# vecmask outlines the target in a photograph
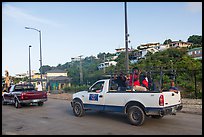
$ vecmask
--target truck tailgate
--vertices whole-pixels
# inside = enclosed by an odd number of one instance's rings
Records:
[[[181,98],[180,91],[176,92],[167,91],[163,92],[162,92],[164,96],[164,107],[166,107],[179,104],[181,103]]]
[[[43,91],[30,91],[28,92],[24,92],[23,95],[24,100],[36,99],[40,99],[47,98],[47,93]]]

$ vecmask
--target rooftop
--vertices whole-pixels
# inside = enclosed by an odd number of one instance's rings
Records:
[[[51,69],[53,70],[46,71],[46,73],[68,73],[64,70],[56,69]]]

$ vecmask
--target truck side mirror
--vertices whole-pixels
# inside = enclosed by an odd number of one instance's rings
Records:
[[[91,88],[91,91],[94,92],[98,89],[95,88]]]
[[[89,87],[88,92],[93,92],[94,88],[90,88]]]

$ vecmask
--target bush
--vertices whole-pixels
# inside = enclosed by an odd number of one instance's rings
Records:
[[[69,92],[74,93],[80,91],[86,90],[90,87],[86,85],[81,85],[83,86],[77,86],[65,87],[62,89],[66,92],[64,93],[69,93],[67,92],[71,93]]]
[[[195,92],[184,91],[182,92],[181,93],[181,97],[184,98],[196,99],[196,97]],[[197,95],[197,99],[202,99],[202,92],[198,92]]]

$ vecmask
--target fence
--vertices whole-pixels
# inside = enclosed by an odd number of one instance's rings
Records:
[[[202,98],[202,69],[186,70],[188,69],[176,69],[164,67],[148,67],[144,68],[141,68],[139,69],[143,71],[141,72],[148,74],[149,78],[150,79],[154,81],[157,90],[164,90],[168,88],[170,86],[170,82],[173,81],[175,82],[175,86],[182,90],[182,92],[183,96],[193,98]],[[110,71],[109,76],[111,76],[114,74],[118,74],[121,72],[125,72],[125,70],[115,70],[115,72],[111,72]],[[124,73],[125,75],[133,73],[132,72],[132,70],[128,70],[128,72]]]

